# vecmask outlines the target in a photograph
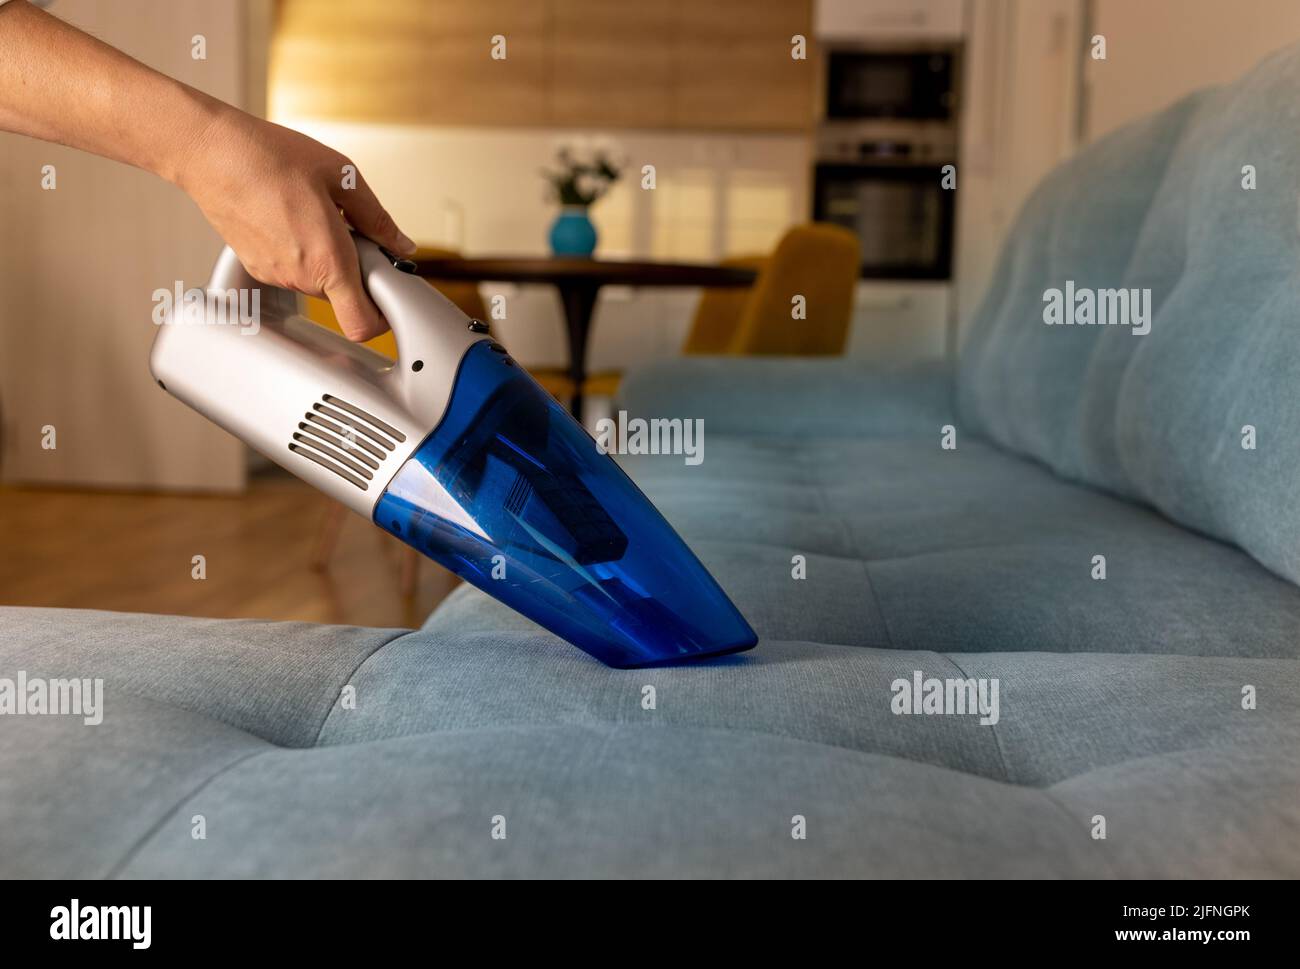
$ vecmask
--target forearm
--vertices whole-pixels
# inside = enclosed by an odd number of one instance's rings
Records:
[[[72,146],[151,171],[173,182],[178,181],[186,158],[201,143],[213,120],[233,108],[159,73],[22,0],[0,5],[0,129]]]
[[[296,131],[258,119],[155,71],[21,0],[0,4],[0,129],[67,145],[148,170],[178,185],[189,195],[253,277],[262,282],[330,299],[345,334],[362,341],[387,328],[364,288],[348,224],[390,250],[409,255],[416,245],[400,231],[348,158]]]

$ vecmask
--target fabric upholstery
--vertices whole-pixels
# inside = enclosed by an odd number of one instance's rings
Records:
[[[1167,653],[1295,658],[1300,650],[1300,589],[1264,571],[1240,550],[1196,536],[1148,510],[1061,480],[1031,463],[959,436],[956,451],[942,451],[937,434],[920,439],[788,439],[710,440],[707,435],[702,465],[687,468],[680,457],[638,457],[626,461],[636,480],[674,526],[685,536],[747,617],[763,616],[785,636],[866,646],[918,649]],[[790,582],[791,555],[808,556],[808,580]],[[1092,579],[1094,555],[1106,556],[1106,580]],[[840,603],[828,609],[823,594]]]
[[[631,372],[618,392],[619,406],[636,416],[702,419],[706,438],[764,436],[773,434],[824,437],[863,435],[888,436],[927,436],[939,442],[945,425],[957,423],[951,368],[940,362],[891,366],[850,358],[829,360],[788,357],[727,358],[701,356],[658,362]]]
[[[964,424],[1012,450],[1037,458],[1061,474],[1153,505],[1178,522],[1243,547],[1267,567],[1294,581],[1300,580],[1300,515],[1290,493],[1300,474],[1300,398],[1300,240],[1295,211],[1300,182],[1297,130],[1300,46],[1276,54],[1232,85],[1193,95],[1155,117],[1132,124],[1078,155],[1047,178],[1031,198],[1011,233],[992,286],[962,349],[960,404]],[[1048,326],[1043,323],[1043,291],[1069,281],[1086,288],[1150,288],[1154,312],[1149,335],[1135,336],[1127,326]],[[1243,448],[1245,425],[1255,428],[1257,448]],[[1257,187],[1248,189],[1245,166],[1252,166]]]

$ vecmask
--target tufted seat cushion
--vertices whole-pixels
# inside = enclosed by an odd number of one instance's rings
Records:
[[[30,664],[29,674],[107,672],[105,723],[93,728],[66,717],[11,718],[0,735],[0,874],[9,877],[648,875],[1294,875],[1299,722],[1283,691],[1296,689],[1295,663],[1273,660],[910,651],[768,640],[752,656],[706,666],[636,672],[611,671],[537,631],[371,632],[361,638],[374,648],[351,678],[318,667],[312,698],[336,696],[346,680],[358,690],[355,710],[334,706],[313,746],[290,748],[220,718],[232,712],[221,696],[189,692],[182,706],[141,696],[147,685],[92,657],[136,638],[183,641],[196,633],[194,620],[40,610],[4,610],[0,617],[14,638],[30,641],[33,624],[65,626],[84,650],[62,650],[63,666]],[[1001,677],[1001,720],[990,728],[964,717],[901,717],[889,713],[890,682],[918,668],[934,676]],[[263,647],[261,663],[236,663],[251,694],[281,649],[313,634],[297,624],[225,624],[229,639],[206,638],[203,654],[159,656],[158,684]],[[1242,681],[1268,683],[1261,711],[1245,713],[1236,702]],[[805,843],[790,839],[790,817],[804,815],[812,833]],[[323,704],[293,714],[302,728],[319,725]],[[312,646],[327,659],[352,658],[352,652],[317,641]],[[1088,836],[1096,814],[1108,818],[1107,841]],[[657,710],[645,711],[640,702],[645,684],[657,687]],[[489,837],[497,814],[509,825],[504,844]],[[201,815],[207,839],[190,836]]]
[[[954,452],[940,449],[938,429],[921,439],[761,439],[709,441],[703,465],[683,469],[680,458],[635,458],[627,462],[641,486],[683,534],[751,621],[759,617],[773,636],[873,647],[921,649],[1139,652],[1296,658],[1300,643],[1300,589],[1266,572],[1240,550],[1193,534],[1149,510],[1061,480],[1038,465],[975,441],[963,441]],[[807,557],[807,581],[789,580],[795,554]],[[1106,580],[1093,579],[1096,555],[1105,556]]]

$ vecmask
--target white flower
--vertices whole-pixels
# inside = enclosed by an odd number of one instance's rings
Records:
[[[594,175],[584,173],[577,176],[575,180],[575,187],[582,197],[589,200],[593,200],[600,195],[604,185],[604,180]]]

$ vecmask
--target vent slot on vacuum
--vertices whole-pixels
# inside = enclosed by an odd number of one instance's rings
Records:
[[[291,451],[327,470],[365,492],[386,458],[407,437],[395,428],[359,407],[330,394],[325,394],[299,422],[288,446]]]

